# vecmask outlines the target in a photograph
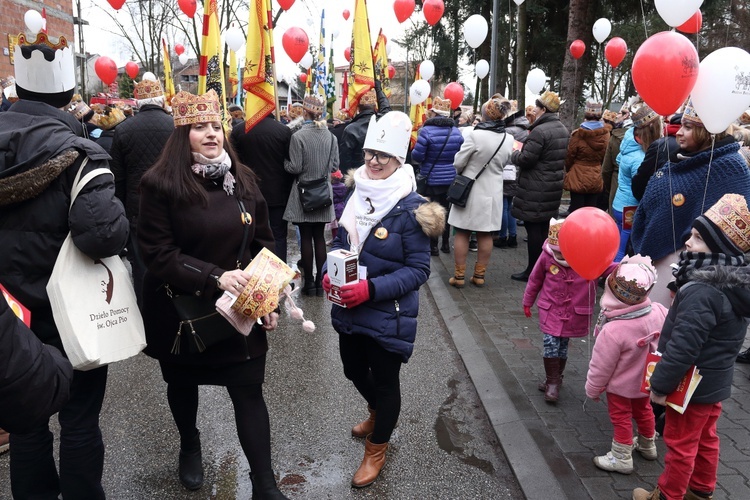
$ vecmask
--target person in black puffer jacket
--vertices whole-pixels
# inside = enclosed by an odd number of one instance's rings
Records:
[[[548,234],[550,219],[558,215],[563,189],[564,166],[570,134],[559,118],[560,98],[553,92],[547,91],[537,99],[534,107],[535,119],[529,130],[529,135],[522,149],[512,154],[511,161],[519,170],[516,195],[513,201],[512,216],[524,221],[528,237],[528,264],[525,270],[510,277],[515,280],[527,281],[532,269],[542,252],[542,246]]]
[[[669,395],[675,391],[690,368],[696,366],[702,378],[683,414],[667,406],[663,437],[667,450],[664,460],[665,469],[652,493],[640,487],[633,491],[633,500],[691,498],[711,498],[715,489],[719,462],[720,444],[716,429],[723,401],[731,396],[735,359],[744,341],[750,318],[750,273],[744,254],[750,250],[750,215],[745,198],[737,194],[726,194],[705,213],[694,220],[690,235],[680,256],[679,266],[674,273],[678,290],[661,331],[658,348],[662,355],[650,378],[651,402],[665,407]]]

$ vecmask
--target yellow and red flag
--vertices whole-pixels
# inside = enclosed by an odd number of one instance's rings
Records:
[[[237,96],[239,79],[238,78],[238,67],[236,57],[236,52],[230,49],[229,52],[230,56],[229,69],[229,81],[230,87],[228,97],[233,99]]]
[[[202,94],[212,89],[218,94],[221,105],[223,121],[227,121],[229,116],[226,109],[226,97],[223,58],[223,47],[221,43],[216,0],[204,0],[204,14],[199,72],[198,89],[198,94]]]
[[[387,98],[391,98],[390,77],[388,71],[388,59],[386,49],[387,40],[381,29],[378,35],[375,46],[373,50],[373,58],[375,78],[381,82],[381,88]]]
[[[431,102],[431,98],[430,98],[422,103],[410,106],[410,118],[413,125],[410,140],[410,147],[414,149],[418,136],[419,130],[423,125],[426,120],[426,111]],[[419,67],[417,67],[415,74],[415,82],[421,78]]]
[[[374,87],[374,77],[373,60],[366,0],[356,0],[350,57],[350,70],[348,96],[348,113],[352,117],[356,114],[360,98]]]
[[[163,91],[164,91],[165,102],[169,105],[173,96],[175,95],[175,90],[172,73],[169,48],[164,39],[162,39],[163,58],[164,70],[164,79],[165,83]]]
[[[242,85],[247,92],[244,109],[246,119],[245,128],[246,132],[250,130],[261,120],[274,111],[275,107],[275,91],[273,66],[274,60],[273,33],[270,0],[250,0],[250,6],[246,46],[245,65],[243,74]]]

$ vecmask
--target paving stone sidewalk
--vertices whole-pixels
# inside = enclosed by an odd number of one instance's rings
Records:
[[[546,403],[536,384],[543,378],[542,343],[535,306],[530,320],[524,316],[521,304],[525,284],[511,280],[509,275],[524,270],[527,258],[524,227],[518,227],[519,247],[514,249],[493,249],[484,289],[473,286],[469,280],[477,255],[469,252],[466,287],[460,290],[448,285],[447,280],[453,273],[453,254],[432,258],[432,275],[428,283],[443,318],[466,365],[505,452],[527,497],[532,500],[547,498],[584,498],[603,499],[630,498],[634,487],[652,488],[663,469],[664,443],[658,439],[659,460],[647,461],[634,452],[634,474],[624,475],[602,471],[593,466],[592,458],[608,451],[613,437],[605,402],[595,403],[585,397],[584,385],[594,337],[571,339],[567,368],[559,402],[555,405]],[[725,401],[718,426],[721,439],[721,451],[718,483],[714,499],[749,499],[750,492],[750,365],[736,364],[732,398]]]

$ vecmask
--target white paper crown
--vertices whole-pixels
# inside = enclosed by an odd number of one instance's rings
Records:
[[[402,112],[398,111],[392,111],[387,113],[377,120],[375,115],[372,115],[368,128],[363,148],[382,152],[402,158],[406,157],[412,128],[412,124],[409,116]]]
[[[25,34],[19,34],[18,43],[14,49],[14,60],[16,84],[27,91],[44,94],[53,94],[70,91],[75,87],[75,71],[73,50],[69,47],[65,37],[60,36],[58,43],[52,43],[45,33],[39,33],[34,41],[27,40]],[[27,59],[22,52],[22,48],[29,45],[46,45],[54,50],[54,59],[50,61],[46,60],[42,51],[33,49]]]

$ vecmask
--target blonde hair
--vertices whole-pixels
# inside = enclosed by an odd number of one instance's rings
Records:
[[[659,117],[651,121],[644,126],[635,128],[634,133],[640,140],[640,145],[645,152],[651,144],[662,136],[663,125],[661,117]]]

